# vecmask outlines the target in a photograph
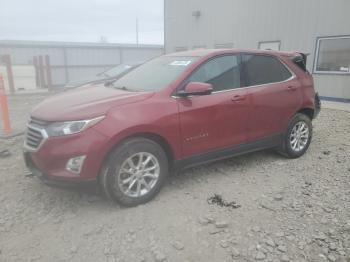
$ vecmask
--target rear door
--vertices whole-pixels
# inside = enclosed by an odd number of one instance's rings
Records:
[[[293,73],[275,56],[262,54],[243,54],[242,59],[242,69],[244,81],[248,91],[248,95],[251,105],[248,127],[249,136],[247,140],[252,141],[279,134],[285,131],[289,120],[301,105],[300,84]]]
[[[248,101],[246,97],[246,89],[241,89],[240,72],[240,56],[232,55],[227,55],[216,57],[202,64],[189,78],[185,83],[194,82],[201,82],[213,84],[213,93],[209,95],[184,98],[178,98],[179,111],[183,153],[184,157],[200,154],[237,144],[245,142],[247,138],[246,127]]]

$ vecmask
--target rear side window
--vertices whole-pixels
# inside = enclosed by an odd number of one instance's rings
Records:
[[[212,84],[214,92],[219,91],[232,89],[240,87],[240,67],[239,56],[231,55],[227,55],[212,59],[199,67],[189,78],[189,82],[200,82]]]
[[[288,69],[276,58],[271,56],[261,55],[256,55],[244,54],[242,58],[243,71],[245,79],[246,86],[250,86],[261,85],[271,83],[275,83],[284,81],[293,76]]]

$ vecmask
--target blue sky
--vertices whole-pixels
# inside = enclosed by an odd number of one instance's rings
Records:
[[[25,40],[62,41],[87,42],[98,42],[102,35],[111,43],[136,43],[136,35],[135,31],[136,17],[139,21],[139,42],[145,44],[163,44],[163,33],[164,29],[163,20],[163,0],[1,0],[0,19],[0,39]]]

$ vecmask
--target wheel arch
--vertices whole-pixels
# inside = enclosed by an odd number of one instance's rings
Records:
[[[306,107],[304,108],[303,108],[296,112],[296,113],[300,113],[305,115],[309,117],[311,121],[312,119],[313,121],[315,112],[313,108]]]
[[[171,145],[165,137],[157,133],[151,132],[136,132],[131,134],[124,136],[116,141],[115,140],[111,140],[111,145],[110,147],[105,154],[102,164],[100,173],[101,173],[105,165],[108,160],[108,157],[113,150],[124,143],[126,141],[133,138],[143,138],[148,139],[156,143],[161,146],[165,153],[168,159],[169,169],[169,171],[172,167],[174,162],[175,157],[175,153],[174,150]]]
[[[136,138],[143,138],[148,139],[160,145],[166,154],[167,157],[170,165],[173,162],[174,158],[174,152],[171,145],[170,144],[164,137],[158,134],[150,132],[139,132],[141,133],[136,133],[124,138],[121,142],[116,145],[117,146],[129,139]]]

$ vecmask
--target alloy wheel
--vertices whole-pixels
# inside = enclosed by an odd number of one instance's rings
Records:
[[[140,152],[131,156],[125,160],[122,164],[120,169],[118,173],[117,181],[117,185],[124,194],[130,197],[139,197],[143,196],[148,193],[153,189],[157,182],[159,178],[160,174],[160,167],[159,163],[157,159],[153,154],[146,152]]]
[[[307,124],[303,121],[300,121],[296,123],[293,128],[290,135],[290,145],[293,151],[298,152],[302,151],[306,146],[308,142],[309,138],[309,129]]]

